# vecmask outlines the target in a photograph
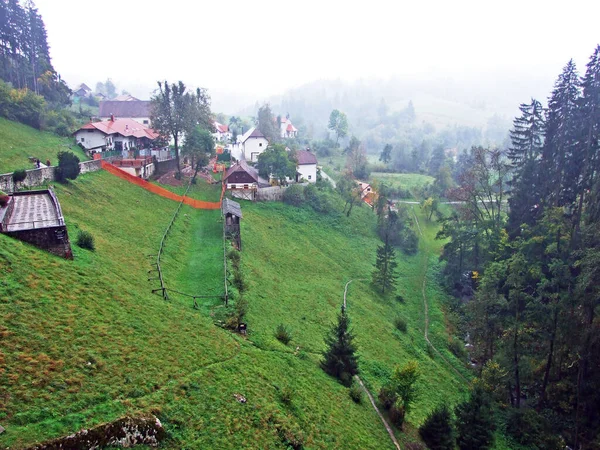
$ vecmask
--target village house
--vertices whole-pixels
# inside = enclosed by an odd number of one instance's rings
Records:
[[[78,143],[85,149],[92,153],[112,150],[119,151],[127,151],[133,149],[144,149],[152,147],[152,142],[159,137],[158,133],[151,129],[140,124],[134,120],[130,119],[116,119],[113,117],[107,121],[97,122],[91,122],[78,129],[73,135]]]
[[[145,157],[120,159],[114,160],[113,159],[112,164],[124,171],[134,176],[146,179],[150,177],[154,173],[155,169],[153,159],[150,155]]]
[[[75,97],[82,98],[87,98],[92,92],[91,88],[89,88],[85,83],[81,83],[77,88],[73,90],[73,94]]]
[[[298,131],[293,125],[288,115],[288,117],[284,118],[281,119],[280,128],[280,136],[282,139],[289,138],[296,138],[298,133]]]
[[[215,131],[216,132],[212,133],[214,139],[218,142],[222,142],[230,140],[232,138],[232,134],[229,130],[227,125],[221,124],[215,121],[213,124]]]
[[[360,191],[361,200],[370,205],[373,205],[376,197],[376,193],[372,188],[370,184],[358,181],[357,181]]]
[[[111,100],[114,101],[141,101],[129,94],[121,94]]]
[[[99,112],[98,117],[103,121],[109,121],[113,117],[119,119],[131,119],[147,127],[151,126],[150,113],[150,101],[132,100],[123,101],[113,100],[99,102]]]
[[[297,162],[297,168],[296,181],[300,182],[304,180],[314,184],[317,180],[317,160],[316,155],[309,150],[300,150],[296,152]]]
[[[245,159],[249,161],[256,162],[260,154],[265,151],[269,143],[266,138],[258,128],[254,127],[248,130],[240,139],[240,144],[242,148],[242,153]]]
[[[250,166],[243,160],[237,162],[230,167],[223,178],[223,183],[225,183],[226,189],[231,191],[233,197],[248,200],[254,200],[256,196],[256,192],[259,187],[266,187],[270,185],[264,180],[260,178],[256,169]]]

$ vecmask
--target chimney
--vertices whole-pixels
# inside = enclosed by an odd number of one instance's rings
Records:
[[[114,116],[111,112],[110,119],[110,121],[114,122]]]
[[[127,132],[129,128],[128,129],[128,124],[126,124],[125,129]]]

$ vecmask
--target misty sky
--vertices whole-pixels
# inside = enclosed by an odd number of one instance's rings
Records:
[[[476,76],[480,73],[515,74],[542,72],[552,81],[570,57],[574,58],[581,72],[600,37],[600,1],[496,1],[381,1],[262,1],[109,0],[91,2],[83,0],[34,0],[46,24],[54,67],[72,86],[84,81],[93,88],[96,82],[111,77],[120,88],[126,88],[136,95],[146,97],[158,79],[181,80],[190,85],[208,87],[214,97],[225,93],[246,94],[259,98],[317,79],[328,78],[354,79],[379,77],[448,75],[456,78]]]

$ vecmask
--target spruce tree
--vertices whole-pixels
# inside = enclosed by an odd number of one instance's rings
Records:
[[[455,433],[451,413],[447,405],[443,404],[432,411],[426,419],[419,429],[419,434],[430,450],[453,450],[455,447]]]
[[[537,215],[537,207],[540,201],[538,174],[538,161],[542,151],[544,127],[543,109],[541,103],[533,98],[530,104],[520,104],[522,115],[514,120],[514,128],[510,131],[511,145],[508,154],[513,170],[513,175],[510,185],[511,198],[509,198],[510,212],[507,227],[509,233],[512,237],[519,235],[522,224],[534,225]]]
[[[377,251],[377,256],[375,265],[375,269],[372,275],[374,284],[381,289],[382,294],[394,287],[398,278],[396,269],[397,265],[395,252],[393,247],[389,243],[387,238],[386,241],[383,245],[378,246]]]
[[[493,447],[494,439],[495,423],[493,418],[491,400],[481,387],[476,387],[471,394],[468,400],[458,405],[455,410],[457,434],[457,444],[461,450],[485,450]]]
[[[351,386],[353,376],[359,373],[358,364],[358,357],[356,354],[357,349],[356,345],[353,341],[354,337],[349,328],[350,324],[350,320],[344,307],[342,307],[336,323],[325,338],[327,349],[323,354],[324,358],[321,362],[321,367],[326,373],[339,379],[344,385]]]
[[[575,219],[575,224],[579,229],[586,194],[593,187],[600,169],[600,45],[596,47],[587,65],[586,73],[581,82],[582,90],[582,95],[579,101],[578,109],[579,117],[578,121],[580,128],[578,133],[580,146],[577,156],[581,167],[581,177],[577,192],[579,196]]]
[[[547,206],[564,206],[571,205],[575,200],[581,172],[581,164],[576,157],[577,147],[578,121],[579,115],[577,109],[580,93],[580,86],[578,74],[574,62],[570,60],[556,82],[555,87],[549,100],[546,120],[545,141],[542,152],[541,168],[544,182],[542,198]]]

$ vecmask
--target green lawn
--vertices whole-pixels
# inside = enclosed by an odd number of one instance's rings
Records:
[[[373,172],[371,174],[371,181],[374,182],[384,183],[395,188],[401,188],[405,190],[410,190],[421,187],[427,184],[431,184],[435,181],[433,177],[427,175],[412,173],[395,173]]]
[[[187,193],[188,197],[199,200],[216,202],[220,200],[222,184],[210,184],[203,179],[199,177],[197,179],[197,183],[191,185],[189,190]],[[173,186],[156,182],[157,185],[179,195],[184,195],[186,191],[189,180],[185,178],[183,178],[184,184],[181,186]]]
[[[70,151],[76,154],[78,158],[82,161],[90,159],[84,153],[79,146],[75,145],[74,141],[69,138],[62,138],[52,133],[40,131],[25,125],[2,118],[0,118],[0,173],[8,173],[18,169],[30,169],[34,168],[34,164],[29,161],[29,156],[37,158],[44,164],[48,158],[54,166],[57,162],[56,154],[60,151]]]
[[[219,299],[199,300],[200,309],[193,309],[191,299],[175,294],[167,301],[149,291],[159,285],[150,271],[163,232],[178,205],[102,171],[83,175],[69,185],[56,187],[73,244],[79,229],[90,231],[95,236],[97,249],[94,253],[74,246],[75,261],[63,260],[0,234],[0,381],[4,394],[0,409],[0,423],[7,429],[0,437],[0,447],[20,448],[128,414],[152,412],[158,415],[170,435],[162,448],[284,448],[295,439],[303,441],[306,448],[393,449],[388,436],[369,403],[355,404],[344,387],[322,372],[318,365],[324,337],[341,305],[344,284],[351,278],[358,280],[349,287],[348,308],[360,350],[361,375],[375,394],[394,366],[415,358],[421,367],[420,398],[408,418],[406,433],[396,432],[402,442],[417,440],[415,428],[432,408],[442,402],[454,404],[467,392],[464,383],[445,362],[428,356],[423,335],[422,277],[426,277],[431,319],[430,338],[456,369],[468,376],[462,364],[446,349],[448,334],[443,308],[446,300],[437,283],[437,257],[441,243],[432,239],[438,227],[420,218],[425,235],[419,255],[399,256],[400,274],[399,292],[406,298],[405,304],[379,295],[364,278],[369,278],[378,240],[374,233],[375,215],[366,207],[355,208],[350,218],[337,215],[326,216],[280,203],[242,203],[242,267],[249,285],[249,335],[245,339],[213,325],[225,308]],[[162,259],[166,286],[189,293],[223,293],[222,225],[218,211],[195,210],[184,205],[168,239]],[[274,338],[274,329],[280,322],[291,328],[294,340],[286,347]],[[394,330],[392,322],[397,315],[405,316],[409,326],[406,335]],[[281,401],[283,388],[293,391],[291,403]],[[233,394],[243,394],[249,402],[240,405]]]

